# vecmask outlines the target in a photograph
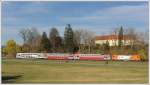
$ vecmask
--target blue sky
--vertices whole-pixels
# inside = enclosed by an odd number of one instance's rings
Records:
[[[19,35],[19,30],[23,28],[27,28],[36,27],[39,31],[41,33],[44,31],[49,32],[49,31],[52,27],[56,27],[60,33],[61,36],[63,36],[64,29],[66,25],[67,24],[71,24],[72,28],[75,29],[81,29],[79,28],[91,30],[97,34],[95,35],[100,35],[106,33],[108,33],[114,29],[119,27],[122,26],[126,29],[127,28],[133,28],[137,30],[138,31],[143,31],[148,30],[148,3],[146,2],[36,2],[12,2],[4,1],[6,2],[2,2],[2,44],[5,44],[7,40],[12,39],[14,39],[20,45],[23,41]]]

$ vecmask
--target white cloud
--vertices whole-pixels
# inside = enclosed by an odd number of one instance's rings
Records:
[[[76,17],[74,16],[66,17],[62,15],[61,19],[60,17],[61,25],[54,26],[49,26],[43,25],[46,27],[42,27],[40,24],[37,28],[42,35],[43,30],[44,31],[47,32],[47,35],[52,27],[56,27],[58,30],[61,36],[63,36],[64,30],[67,23],[69,23],[71,24],[73,29],[87,29],[96,32],[96,34],[105,33],[106,33],[113,29],[112,27],[117,27],[125,23],[126,24],[129,26],[134,28],[134,25],[131,24],[136,24],[138,25],[135,27],[138,29],[142,28],[145,29],[144,27],[147,27],[148,29],[148,6],[144,5],[134,5],[130,6],[128,5],[124,5],[122,6],[114,7],[97,10],[94,11],[88,14],[83,14],[85,15]],[[36,3],[34,2],[24,6],[35,5],[35,3],[37,8],[33,10],[33,9],[29,7],[27,8],[25,7],[20,10],[17,10],[18,13],[27,14],[31,14],[53,12],[54,10],[47,8],[49,9],[43,9],[43,7],[39,7],[42,5],[40,2]],[[2,37],[4,32],[5,36],[2,38],[3,41],[6,36],[8,40],[9,39],[13,38],[14,39],[18,39],[19,34],[18,36],[19,29],[18,28],[14,28],[14,29],[9,26],[11,28],[4,29],[4,31],[2,30]],[[24,21],[26,21],[31,20],[23,17],[21,17],[23,18],[12,16],[8,16],[4,18],[8,25],[8,21],[9,22],[19,22],[15,25],[18,25],[18,23]],[[4,3],[6,4],[13,5],[13,3]],[[147,23],[147,26],[142,26],[146,24],[145,23]],[[143,23],[145,24],[138,24],[136,23]],[[25,25],[25,23],[20,24],[23,25],[21,24]],[[62,23],[66,23],[66,24],[63,24],[62,26]],[[38,7],[37,5],[38,3],[39,5]],[[60,22],[57,23],[60,24]],[[81,11],[80,9],[79,11]],[[9,23],[10,24],[12,23]],[[13,24],[14,26],[14,23]]]
[[[148,6],[146,5],[134,5],[130,6],[128,5],[124,5],[122,6],[108,8],[97,10],[95,12],[87,14],[87,15],[79,17],[73,17],[75,16],[69,17],[64,17],[63,16],[62,21],[67,22],[73,22],[71,23],[76,22],[80,23],[82,24],[77,27],[78,28],[84,28],[95,31],[97,35],[98,34],[101,34],[108,33],[112,30],[120,26],[122,26],[126,28],[131,28],[129,27],[134,28],[139,30],[137,31],[146,30],[144,29],[148,28]],[[84,22],[88,22],[88,25],[87,23]],[[85,23],[86,24],[83,24],[81,23]]]
[[[100,20],[106,22],[112,22],[112,20],[124,21],[122,20],[123,18],[125,22],[127,20],[144,21],[144,23],[147,17],[148,19],[148,6],[142,5],[133,6],[123,5],[124,6],[113,7],[104,9],[98,10],[93,13],[90,13],[90,15],[87,14],[86,16],[78,17],[73,17],[75,16],[69,17],[63,17],[62,20],[67,21],[65,20],[70,21],[88,21],[86,20],[91,21]]]
[[[36,14],[41,13],[39,14],[43,13],[42,14],[50,12],[52,12],[52,10],[50,9],[46,9],[48,8],[43,9],[42,7],[38,6],[36,6],[34,10],[32,7],[28,6],[25,7],[20,10],[21,15],[22,14],[34,14],[38,13]]]

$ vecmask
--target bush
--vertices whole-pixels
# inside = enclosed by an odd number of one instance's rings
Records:
[[[146,55],[146,50],[144,49],[142,49],[138,51],[138,53],[140,56],[142,61],[147,61],[148,59],[148,55]]]

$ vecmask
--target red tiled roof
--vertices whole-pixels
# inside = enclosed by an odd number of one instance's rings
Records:
[[[102,36],[97,36],[96,35],[95,40],[117,40],[118,39],[118,35],[104,35]],[[124,40],[130,40],[131,38],[129,36],[125,35],[123,37]]]

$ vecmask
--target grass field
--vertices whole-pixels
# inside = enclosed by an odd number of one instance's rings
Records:
[[[118,62],[114,61],[110,61],[109,64],[105,64],[105,61],[72,61],[68,62],[60,61],[62,62],[51,60],[34,60],[16,59],[2,59],[2,82],[5,83],[73,83],[77,84],[78,83],[86,83],[84,84],[91,83],[98,83],[102,84],[117,83],[115,84],[124,83],[126,84],[129,83],[139,84],[144,83],[148,83],[148,62],[138,62],[120,61]]]

